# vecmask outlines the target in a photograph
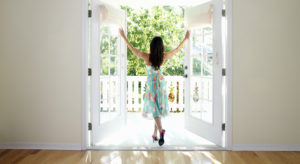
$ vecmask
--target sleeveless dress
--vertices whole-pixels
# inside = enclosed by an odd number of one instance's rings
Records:
[[[150,119],[154,119],[152,118],[155,117],[162,116],[163,117],[168,115],[169,108],[168,103],[168,98],[166,88],[167,84],[165,79],[162,73],[161,68],[157,70],[155,70],[153,66],[146,66],[147,73],[146,90],[144,100],[144,107],[142,113],[143,117]]]

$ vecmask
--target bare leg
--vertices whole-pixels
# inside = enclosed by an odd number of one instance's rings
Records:
[[[155,122],[154,123],[154,131],[153,136],[156,136],[157,138],[157,133],[158,129]]]
[[[162,132],[161,118],[160,117],[156,117],[154,118],[158,129],[159,129],[160,135],[159,144],[161,147],[164,143],[164,133],[162,133]]]
[[[161,121],[160,117],[155,117],[154,120],[155,118],[155,122],[158,129],[160,133],[162,132],[162,128]]]

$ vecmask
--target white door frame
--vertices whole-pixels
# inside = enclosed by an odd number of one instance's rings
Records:
[[[228,150],[232,150],[232,101],[232,0],[226,0],[226,7],[227,27],[227,31],[226,46],[225,44],[226,50],[226,58],[224,59],[226,62],[226,82],[225,105],[225,122],[226,126],[225,133],[225,140],[226,138],[225,144],[225,148]]]
[[[82,93],[81,98],[82,103],[81,107],[82,111],[81,130],[82,134],[81,135],[81,149],[83,150],[90,149],[89,143],[89,137],[88,133],[89,133],[87,126],[88,126],[88,103],[86,98],[88,93],[88,83],[87,79],[88,75],[87,53],[88,47],[88,25],[87,27],[88,19],[88,0],[82,0],[82,8],[81,10],[82,14],[81,18],[82,22],[81,26],[82,30],[81,34],[82,38],[81,42],[82,44],[82,55],[81,60],[82,58],[81,66],[82,70],[81,75],[81,83],[82,81],[81,89]],[[225,136],[226,139],[225,144],[225,149],[232,150],[232,0],[226,0],[226,6],[227,28],[226,53],[226,58],[223,60],[226,60],[226,89],[225,114],[225,121],[226,125]]]
[[[89,141],[88,130],[87,125],[88,127],[88,104],[87,100],[88,90],[88,44],[88,0],[82,0],[82,11],[81,15],[82,23],[81,25],[82,31],[81,35],[82,39],[81,41],[82,45],[82,61],[81,63],[82,67],[81,78],[82,82],[81,89],[82,93],[81,98],[82,104],[81,108],[82,110],[81,115],[82,113],[81,122],[81,149],[84,150],[88,149],[89,145]]]

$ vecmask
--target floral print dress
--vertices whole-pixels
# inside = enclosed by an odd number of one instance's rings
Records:
[[[155,70],[153,66],[146,66],[147,73],[146,90],[145,96],[144,99],[144,106],[142,114],[144,118],[152,119],[153,117],[164,116],[168,115],[168,109],[169,111],[168,102],[168,98],[166,88],[166,81],[162,73],[161,68],[159,70]]]

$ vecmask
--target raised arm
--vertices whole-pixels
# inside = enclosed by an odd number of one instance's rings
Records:
[[[126,37],[123,29],[121,27],[119,30],[120,34],[126,43],[128,47],[133,53],[134,54],[138,57],[142,58],[146,60],[148,59],[149,55],[147,53],[143,52],[140,51],[132,46]]]
[[[185,37],[182,41],[177,48],[169,52],[165,53],[164,58],[165,59],[171,58],[174,54],[175,54],[182,48],[184,44],[188,39],[190,35],[190,31],[188,30],[186,33]]]

